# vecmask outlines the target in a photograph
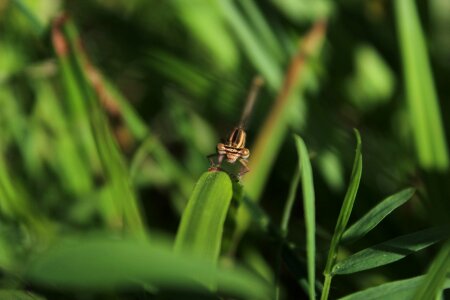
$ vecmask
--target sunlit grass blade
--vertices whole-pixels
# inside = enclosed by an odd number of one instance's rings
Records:
[[[365,215],[346,230],[343,235],[342,240],[343,243],[350,243],[356,241],[364,236],[375,227],[387,216],[394,210],[409,200],[414,194],[415,190],[412,188],[407,188],[395,194],[390,196],[385,199],[380,203],[373,208]]]
[[[189,32],[208,49],[214,64],[223,70],[234,70],[238,63],[239,57],[238,49],[230,31],[228,30],[227,25],[222,18],[220,6],[220,2],[216,1],[192,1],[188,2],[184,1],[170,1],[175,8],[181,21],[189,28]]]
[[[424,34],[420,22],[414,0],[394,0],[396,14],[397,26],[400,37],[401,55],[403,62],[403,69],[406,87],[406,93],[409,109],[410,121],[413,131],[417,156],[421,167],[428,170],[448,170],[449,162],[447,144],[441,118],[441,113],[429,62]]]
[[[257,36],[247,22],[247,21],[241,14],[233,1],[219,1],[219,6],[220,4],[222,14],[228,23],[233,29],[243,46],[248,58],[255,65],[266,80],[271,89],[276,90],[281,86],[282,80],[282,72],[279,65],[275,61],[267,52],[266,47],[263,47],[256,37]]]
[[[437,256],[432,263],[430,268],[428,272],[423,281],[420,285],[415,291],[414,298],[412,299],[419,300],[436,299],[440,292],[445,288],[450,288],[450,280],[449,276],[450,268],[450,241],[447,241],[444,245],[439,252]]]
[[[181,255],[173,253],[172,248],[163,241],[155,238],[150,242],[128,238],[121,239],[95,235],[91,237],[70,238],[60,241],[43,253],[36,254],[25,270],[25,278],[37,285],[52,289],[68,291],[81,291],[102,292],[114,289],[141,289],[143,285],[148,285],[175,290],[192,291],[206,291],[203,282],[209,282],[214,279],[217,283],[219,290],[249,299],[258,299],[265,298],[268,293],[268,287],[266,283],[254,275],[242,269],[237,268],[221,269],[214,266],[209,262],[197,257],[193,257],[186,254]]]
[[[19,0],[13,0],[12,2],[21,12],[29,21],[32,26],[29,27],[32,28],[39,34],[40,34],[44,31],[45,27],[43,23],[34,12],[30,6],[30,3],[27,3],[27,1]]]
[[[221,248],[223,229],[224,224],[232,197],[232,184],[229,177],[225,172],[207,172],[202,175],[198,181],[183,213],[175,241],[175,251],[178,253],[187,253],[196,256],[213,263],[217,263]]]
[[[416,277],[394,281],[382,284],[378,286],[374,287],[348,295],[339,300],[391,300],[406,299],[410,299],[414,296],[414,292],[425,280],[425,276],[418,276]],[[450,280],[447,280],[445,284],[445,288],[450,288]],[[432,298],[426,298],[429,299],[434,299]]]
[[[315,198],[312,169],[309,158],[309,154],[305,144],[299,136],[295,136],[295,140],[298,154],[300,160],[299,165],[301,176],[303,197],[304,213],[306,232],[307,263],[308,275],[308,290],[310,299],[315,299],[315,246]]]
[[[321,297],[322,300],[328,299],[329,290],[331,285],[332,275],[333,277],[332,270],[335,264],[336,259],[339,246],[351,214],[356,196],[358,190],[362,172],[361,138],[359,133],[355,128],[355,132],[357,143],[355,157],[350,181],[339,215],[331,242],[326,265],[324,271],[325,279],[324,286]]]
[[[336,264],[333,268],[332,273],[333,275],[342,274],[347,274],[382,266],[399,260],[409,255],[432,245],[450,236],[450,229],[446,227],[436,227],[401,236],[376,245],[356,253],[344,259]]]

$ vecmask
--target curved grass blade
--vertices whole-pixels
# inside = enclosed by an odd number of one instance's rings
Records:
[[[394,1],[396,16],[397,26],[400,37],[401,54],[403,62],[403,68],[405,79],[407,100],[409,108],[410,121],[412,126],[416,150],[420,166],[425,169],[430,170],[447,170],[449,166],[448,150],[436,91],[428,58],[425,39],[416,8],[414,0],[397,0]]]
[[[304,142],[299,136],[295,136],[295,140],[298,154],[300,159],[299,166],[301,173],[301,178],[303,195],[304,213],[306,232],[307,264],[308,274],[308,290],[310,299],[315,299],[315,201],[313,177],[308,151]]]
[[[229,269],[219,269],[203,259],[173,253],[172,247],[163,241],[153,238],[150,243],[141,239],[130,238],[120,239],[103,236],[91,236],[93,237],[75,238],[67,239],[60,241],[48,250],[35,256],[26,268],[25,277],[36,285],[67,291],[90,291],[95,292],[110,291],[114,289],[121,289],[140,288],[143,284],[161,288],[180,289],[184,291],[196,291],[208,293],[202,283],[214,280],[218,283],[219,290],[249,299],[263,299],[268,293],[267,284],[257,277],[242,269],[235,268]]]
[[[375,227],[387,216],[395,209],[403,204],[410,199],[413,195],[415,191],[413,188],[407,188],[395,194],[390,196],[385,199],[380,203],[373,208],[365,215],[344,232],[342,239],[342,243],[350,243],[355,241],[361,238],[367,234],[371,230]]]
[[[355,132],[357,143],[355,157],[350,181],[339,215],[331,242],[326,265],[324,272],[325,278],[324,286],[322,292],[321,299],[323,300],[328,299],[329,290],[331,285],[332,275],[333,277],[332,270],[335,264],[338,249],[344,232],[351,214],[361,178],[362,170],[361,138],[359,132],[355,128]]]
[[[415,289],[422,284],[425,280],[425,276],[419,276],[411,278],[390,282],[374,287],[348,295],[339,300],[389,300],[406,299],[410,299],[413,297]],[[450,280],[446,279],[445,288],[450,288]],[[426,298],[429,299],[434,299],[432,298]]]
[[[221,247],[223,228],[224,224],[232,197],[232,184],[228,175],[223,172],[207,172],[202,175],[198,181],[183,213],[176,237],[175,244],[175,251],[178,253],[188,253],[214,263],[217,263]]]
[[[413,299],[417,300],[422,299],[424,300],[429,299],[437,299],[438,294],[445,288],[450,288],[450,280],[448,277],[450,269],[450,241],[448,241],[442,248],[433,262],[427,275],[424,276],[424,280],[416,290]]]
[[[450,228],[446,227],[436,227],[427,229],[410,234],[401,236],[387,241],[363,250],[341,261],[334,266],[332,272],[333,275],[353,273],[385,265],[399,260],[415,252],[419,251],[440,241],[448,237],[450,233]]]

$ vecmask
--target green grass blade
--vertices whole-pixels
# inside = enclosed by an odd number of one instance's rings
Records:
[[[285,54],[280,46],[280,42],[277,38],[273,29],[267,21],[261,11],[256,4],[254,0],[246,1],[239,2],[243,10],[246,14],[250,23],[251,23],[257,32],[257,36],[262,40],[264,44],[264,48],[270,50],[270,55],[274,58],[276,58],[276,62],[283,63],[284,61]]]
[[[224,18],[233,29],[235,34],[243,45],[249,60],[253,62],[253,63],[266,80],[271,89],[276,90],[282,85],[282,72],[280,67],[272,57],[266,50],[268,48],[262,46],[252,28],[251,29],[246,20],[239,11],[233,1],[218,1]]]
[[[301,175],[303,196],[304,213],[306,232],[307,263],[308,275],[308,290],[310,299],[315,299],[315,225],[315,199],[313,179],[312,169],[310,163],[308,150],[303,140],[299,136],[295,136],[295,141],[300,162],[299,167],[301,171]]]
[[[403,63],[403,70],[405,79],[407,100],[409,107],[410,122],[412,127],[419,164],[425,169],[430,170],[448,170],[449,162],[446,140],[441,118],[441,114],[432,74],[428,58],[424,34],[422,30],[414,0],[396,0],[394,3],[396,10],[397,27],[400,37],[400,45]]]
[[[239,56],[238,49],[235,44],[235,40],[232,38],[232,34],[225,23],[221,14],[220,1],[191,1],[187,2],[182,0],[180,1],[170,1],[177,12],[179,18],[189,30],[188,32],[201,43],[205,46],[216,66],[225,71],[229,72],[238,66]]]
[[[44,121],[54,137],[54,160],[50,161],[53,167],[61,179],[61,184],[68,190],[79,196],[84,196],[92,189],[93,183],[90,167],[88,163],[81,154],[70,129],[70,124],[68,119],[54,90],[49,82],[44,80],[35,80],[34,87],[38,104],[37,110],[40,118]]]
[[[33,233],[42,241],[48,241],[53,233],[54,227],[41,213],[29,198],[24,191],[20,189],[18,182],[14,180],[15,176],[13,176],[9,169],[2,150],[0,148],[0,212],[2,219],[15,221],[23,224],[30,231],[27,233]]]
[[[415,294],[413,299],[417,300],[436,299],[439,294],[443,288],[450,288],[450,280],[448,277],[450,269],[450,241],[447,241],[441,249],[437,256],[432,263],[427,275],[425,277],[423,281],[417,289],[416,288]]]
[[[425,280],[425,276],[418,276],[416,277],[390,282],[374,287],[348,295],[339,300],[389,300],[406,299],[410,299],[414,296],[414,292]],[[445,284],[445,288],[450,288],[450,280],[447,280]],[[432,298],[425,298],[428,299],[434,299]]]
[[[414,194],[415,190],[412,188],[408,188],[388,197],[369,211],[369,212],[356,222],[349,228],[345,231],[342,238],[342,242],[349,243],[353,242],[361,238],[367,234],[371,230],[375,227],[387,216],[394,210],[409,200]]]
[[[134,137],[139,140],[143,140],[148,133],[148,129],[145,123],[132,106],[128,100],[123,95],[109,80],[102,76],[102,82],[104,86],[106,91],[111,95],[111,100],[113,100],[115,104],[117,104],[123,117],[124,122],[130,130]]]
[[[292,105],[298,94],[301,88],[301,80],[305,73],[306,65],[309,57],[314,55],[319,51],[326,32],[326,23],[322,21],[318,21],[310,30],[299,45],[296,54],[292,58],[284,79],[283,86],[279,92],[267,118],[262,127],[252,150],[252,156],[250,160],[250,168],[252,171],[244,177],[243,184],[245,187],[245,191],[249,198],[257,202],[261,195],[283,141],[287,133]],[[233,243],[237,243],[249,225],[251,217],[244,208],[239,208],[237,215],[237,228],[234,235]]]
[[[40,34],[44,32],[45,28],[45,26],[41,20],[40,21],[38,17],[30,6],[30,3],[26,3],[29,1],[17,0],[13,0],[12,2],[17,8],[29,21],[31,25],[30,27],[34,29],[36,33]]]
[[[362,171],[361,138],[359,132],[355,129],[357,144],[354,162],[350,181],[339,215],[331,242],[326,265],[324,272],[325,280],[321,298],[323,300],[328,299],[328,295],[332,277],[332,270],[335,264],[339,245],[340,245],[341,239],[346,228],[354,203],[360,182]]]
[[[266,283],[254,275],[242,269],[235,268],[219,269],[202,259],[185,255],[180,255],[173,253],[172,247],[162,240],[154,239],[150,242],[128,238],[121,239],[102,236],[66,239],[58,242],[54,246],[42,253],[36,254],[25,270],[25,278],[37,285],[67,291],[84,291],[88,290],[94,292],[110,291],[114,289],[124,289],[137,288],[147,285],[163,288],[187,291],[206,291],[203,283],[214,279],[218,284],[219,290],[249,299],[258,299],[265,298],[268,293],[268,287]]]
[[[427,229],[406,235],[401,236],[376,245],[356,253],[337,263],[333,268],[332,273],[333,275],[342,274],[347,274],[382,266],[397,261],[415,252],[419,251],[436,243],[448,237],[450,233],[449,227],[436,227]]]
[[[131,185],[126,164],[111,131],[110,127],[100,103],[100,99],[93,87],[92,77],[95,70],[90,64],[88,58],[79,42],[80,38],[74,24],[69,19],[62,19],[61,27],[63,31],[65,40],[63,40],[72,51],[73,59],[73,63],[68,66],[69,70],[74,76],[78,85],[78,89],[83,93],[86,108],[90,123],[90,129],[95,140],[96,150],[100,159],[101,167],[106,181],[109,185],[107,190],[109,197],[105,197],[112,209],[115,213],[109,219],[109,225],[116,228],[123,228],[137,234],[143,234],[144,227],[138,203]]]
[[[6,289],[4,290],[0,290],[0,299],[11,300],[45,300],[46,298],[37,295],[37,294],[27,291],[17,290],[12,290]]]
[[[89,181],[93,181],[93,173],[100,172],[100,163],[93,134],[90,125],[88,113],[88,108],[86,102],[86,97],[81,89],[77,80],[77,72],[72,63],[71,55],[69,50],[69,46],[59,25],[54,22],[52,34],[53,44],[57,57],[60,74],[65,96],[62,105],[66,112],[67,117],[72,139],[80,144],[80,153],[86,161],[86,165],[90,166]]]
[[[232,184],[228,175],[223,172],[206,172],[200,178],[195,186],[194,190],[183,213],[176,237],[175,244],[175,251],[178,253],[188,253],[202,258],[216,264],[220,253],[224,223],[232,197]]]

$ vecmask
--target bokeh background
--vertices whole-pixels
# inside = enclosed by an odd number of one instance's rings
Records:
[[[266,136],[270,154],[261,161],[252,161],[251,180],[259,180],[258,200],[275,225],[279,223],[297,160],[292,133],[301,134],[309,148],[314,175],[318,231],[317,266],[320,274],[351,171],[355,145],[352,128],[359,128],[363,143],[363,177],[351,220],[356,220],[383,198],[406,187],[415,187],[418,191],[412,200],[385,220],[380,227],[347,251],[355,251],[391,238],[446,221],[449,212],[448,153],[450,74],[450,3],[446,0],[415,1],[409,0],[354,0],[206,1],[106,0],[84,1],[34,0],[0,0],[0,267],[5,270],[33,248],[43,246],[50,236],[71,232],[85,233],[97,230],[120,230],[124,225],[120,211],[125,210],[126,226],[133,228],[142,226],[132,215],[141,214],[146,230],[172,236],[176,233],[181,213],[197,179],[210,166],[206,156],[215,152],[216,145],[238,122],[252,78],[259,73],[265,81],[248,126],[248,146],[252,152],[257,138]],[[423,274],[438,248],[431,248],[390,266],[334,279],[332,294],[337,297],[383,282]],[[272,239],[251,225],[237,248],[236,259],[251,268],[257,264],[269,280],[274,278],[275,252]],[[302,205],[300,200],[295,203],[288,239],[297,247],[299,260],[305,257]],[[304,292],[296,277],[283,267],[281,275],[286,300]],[[109,127],[112,133],[99,143],[118,144],[118,151],[99,156],[95,149],[98,138]],[[53,292],[15,280],[6,270],[0,281],[4,287],[30,286],[51,298]],[[122,194],[118,183],[129,172],[133,196]],[[283,97],[294,59],[301,59],[294,82]],[[84,68],[85,81],[92,87],[91,95],[80,87],[76,66]],[[281,112],[270,127],[267,120],[277,108]],[[89,126],[93,111],[95,129]],[[111,202],[110,191],[118,198]],[[100,106],[91,103],[96,97]]]

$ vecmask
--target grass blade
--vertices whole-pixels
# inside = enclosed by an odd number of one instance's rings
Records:
[[[223,172],[206,172],[201,176],[194,189],[183,214],[177,233],[175,243],[175,251],[178,253],[188,253],[202,258],[202,259],[217,263],[221,247],[223,228],[224,224],[232,197],[232,184],[228,175]]]
[[[302,187],[303,195],[304,213],[306,232],[307,264],[308,274],[308,287],[310,299],[315,299],[315,201],[313,177],[308,151],[304,142],[299,136],[295,136],[295,140],[298,154],[300,160],[299,167],[301,171]]]
[[[98,81],[98,75],[94,68],[90,63],[88,58],[81,45],[79,36],[75,26],[66,15],[63,15],[55,21],[53,34],[55,49],[61,60],[66,61],[67,67],[67,71],[72,74],[76,81],[77,87],[81,92],[84,97],[83,101],[80,105],[85,106],[87,111],[82,112],[89,117],[90,132],[94,138],[95,142],[95,149],[100,159],[102,171],[108,185],[105,200],[109,208],[103,211],[104,214],[111,227],[120,229],[125,228],[130,231],[140,235],[144,233],[144,228],[142,218],[137,200],[133,191],[125,162],[112,133],[108,122],[100,104],[101,96],[95,88]],[[68,61],[68,55],[72,55],[72,60]]]
[[[121,239],[102,236],[91,236],[93,237],[75,238],[61,240],[45,252],[35,255],[34,259],[28,264],[25,273],[26,278],[37,285],[69,291],[90,291],[94,292],[111,291],[111,289],[122,289],[139,288],[142,284],[165,288],[207,292],[201,283],[213,280],[217,281],[219,289],[248,299],[259,299],[264,298],[268,291],[267,284],[260,279],[242,269],[218,269],[205,260],[185,255],[181,256],[173,253],[172,248],[162,240],[154,239],[150,242],[128,238]]]
[[[388,197],[381,202],[372,209],[365,215],[344,232],[342,239],[342,243],[350,243],[355,241],[361,238],[367,234],[371,230],[375,227],[387,216],[395,209],[403,204],[410,199],[413,195],[415,191],[413,188],[408,188]]]
[[[0,213],[2,217],[2,221],[11,220],[21,223],[29,230],[29,233],[34,233],[40,241],[46,241],[50,239],[54,232],[53,224],[43,216],[39,210],[33,204],[27,196],[25,192],[19,188],[17,181],[13,180],[14,177],[10,171],[6,162],[6,158],[1,148],[0,151]]]
[[[246,20],[240,13],[236,6],[234,1],[218,1],[224,18],[233,29],[235,34],[243,45],[249,59],[255,65],[266,80],[271,89],[276,90],[281,86],[282,80],[282,73],[279,66],[263,45],[258,41],[257,36],[253,31],[253,30],[248,24]]]
[[[285,54],[280,46],[280,43],[276,36],[275,32],[265,18],[260,9],[256,4],[254,0],[244,1],[240,3],[244,12],[245,12],[248,17],[249,21],[254,27],[258,37],[261,39],[264,44],[264,48],[270,50],[270,56],[277,59],[275,60],[279,63],[283,63],[284,57],[285,59]]]
[[[407,299],[411,299],[414,294],[414,290],[421,284],[425,281],[425,276],[419,276],[411,278],[390,282],[374,287],[348,295],[339,300],[388,300]],[[445,287],[450,289],[450,280],[447,280]],[[434,299],[432,298],[426,298],[429,299]]]
[[[428,272],[420,286],[416,289],[415,294],[413,299],[417,300],[422,299],[424,300],[429,299],[437,299],[437,297],[443,288],[450,288],[450,280],[448,276],[450,269],[450,241],[448,241],[442,248],[433,262]]]
[[[13,0],[12,2],[21,12],[29,21],[32,26],[29,26],[34,29],[36,33],[40,34],[44,32],[45,28],[45,26],[35,13],[31,8],[29,3],[26,2],[28,1],[18,0]]]
[[[360,182],[362,171],[361,137],[359,133],[355,128],[355,133],[357,141],[357,145],[353,167],[349,185],[342,205],[331,242],[326,265],[324,272],[325,280],[321,298],[323,300],[328,299],[329,290],[333,274],[332,275],[332,270],[335,264],[338,248],[350,217]]]
[[[433,78],[428,58],[425,40],[414,1],[412,0],[398,0],[394,2],[396,10],[397,27],[400,37],[401,54],[403,62],[403,70],[405,78],[407,101],[408,100],[410,120],[415,141],[415,145],[419,163],[424,169],[431,170],[448,170],[449,162],[447,147],[437,95],[434,85]]]
[[[398,237],[379,244],[363,250],[337,263],[333,268],[332,273],[333,275],[342,274],[347,274],[382,266],[397,261],[413,253],[432,245],[449,236],[450,232],[449,228],[445,227],[436,227],[427,229],[410,234]]]
[[[16,290],[12,290],[7,289],[3,290],[0,290],[0,299],[11,300],[45,300],[45,298],[37,295],[28,291]]]
[[[283,85],[267,118],[258,136],[252,151],[252,157],[250,161],[250,169],[253,171],[248,173],[244,179],[245,191],[249,198],[257,202],[259,199],[269,175],[270,171],[287,131],[291,105],[299,85],[299,80],[304,75],[306,62],[310,56],[315,54],[319,50],[326,31],[326,23],[323,21],[318,21],[299,44],[298,51],[292,59],[288,70],[284,79]],[[246,209],[243,207],[238,209],[237,218],[237,228],[233,238],[233,243],[237,244],[239,240],[247,228],[251,220],[251,217]]]

